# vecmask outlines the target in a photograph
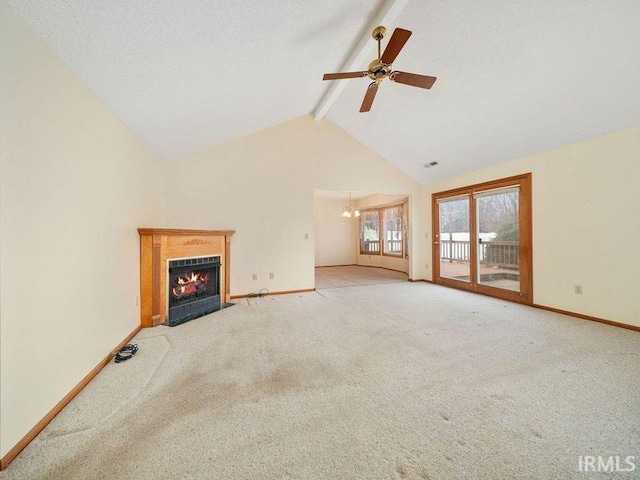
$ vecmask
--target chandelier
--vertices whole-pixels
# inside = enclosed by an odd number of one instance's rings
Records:
[[[342,212],[341,217],[346,218],[359,217],[360,213],[358,209],[357,209],[352,206],[351,197],[351,192],[349,192],[349,205],[344,207],[344,211]]]

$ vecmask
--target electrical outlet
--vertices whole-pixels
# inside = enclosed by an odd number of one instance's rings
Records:
[[[254,280],[254,281],[258,279],[258,277],[256,273],[253,273],[252,276],[252,280]]]
[[[307,240],[309,239],[309,234],[307,233],[304,234],[304,239]]]
[[[138,296],[136,296],[136,306],[139,306],[140,304],[140,297]]]
[[[274,279],[274,273],[272,272],[269,273],[269,278],[272,279]]]
[[[429,264],[427,262],[425,265],[425,268],[429,269],[427,268],[429,268]]]
[[[578,295],[582,295],[583,294],[583,290],[582,285],[574,285],[574,293]]]

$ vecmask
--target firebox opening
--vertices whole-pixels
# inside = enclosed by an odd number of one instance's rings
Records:
[[[193,258],[169,260],[168,271],[168,288],[169,310],[167,325],[174,326],[220,309],[220,256],[210,256]]]

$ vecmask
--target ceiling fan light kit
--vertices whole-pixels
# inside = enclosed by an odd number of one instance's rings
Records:
[[[325,74],[322,80],[337,80],[353,78],[368,77],[373,81],[368,87],[359,112],[369,112],[379,86],[384,79],[388,78],[394,82],[426,89],[430,89],[436,81],[436,77],[397,71],[392,70],[392,64],[408,40],[412,33],[411,31],[399,28],[395,29],[383,53],[381,53],[381,42],[386,33],[386,27],[378,26],[372,31],[372,38],[378,42],[378,57],[369,64],[367,71]]]

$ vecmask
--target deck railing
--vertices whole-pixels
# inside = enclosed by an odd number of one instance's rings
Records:
[[[380,254],[380,240],[364,240],[362,243],[362,253]],[[402,240],[386,240],[387,246],[386,253],[402,253]]]
[[[362,252],[365,253],[377,254],[380,253],[380,241],[378,240],[364,240],[362,243]]]
[[[401,253],[402,251],[402,241],[400,240],[388,240],[387,243],[387,248],[386,252],[389,253]]]
[[[519,265],[519,242],[515,241],[490,241],[481,243],[480,242],[478,250],[479,260],[483,265],[494,266],[502,268],[508,268],[517,269]],[[440,256],[442,260],[465,262],[470,262],[470,242],[459,240],[440,240]]]

